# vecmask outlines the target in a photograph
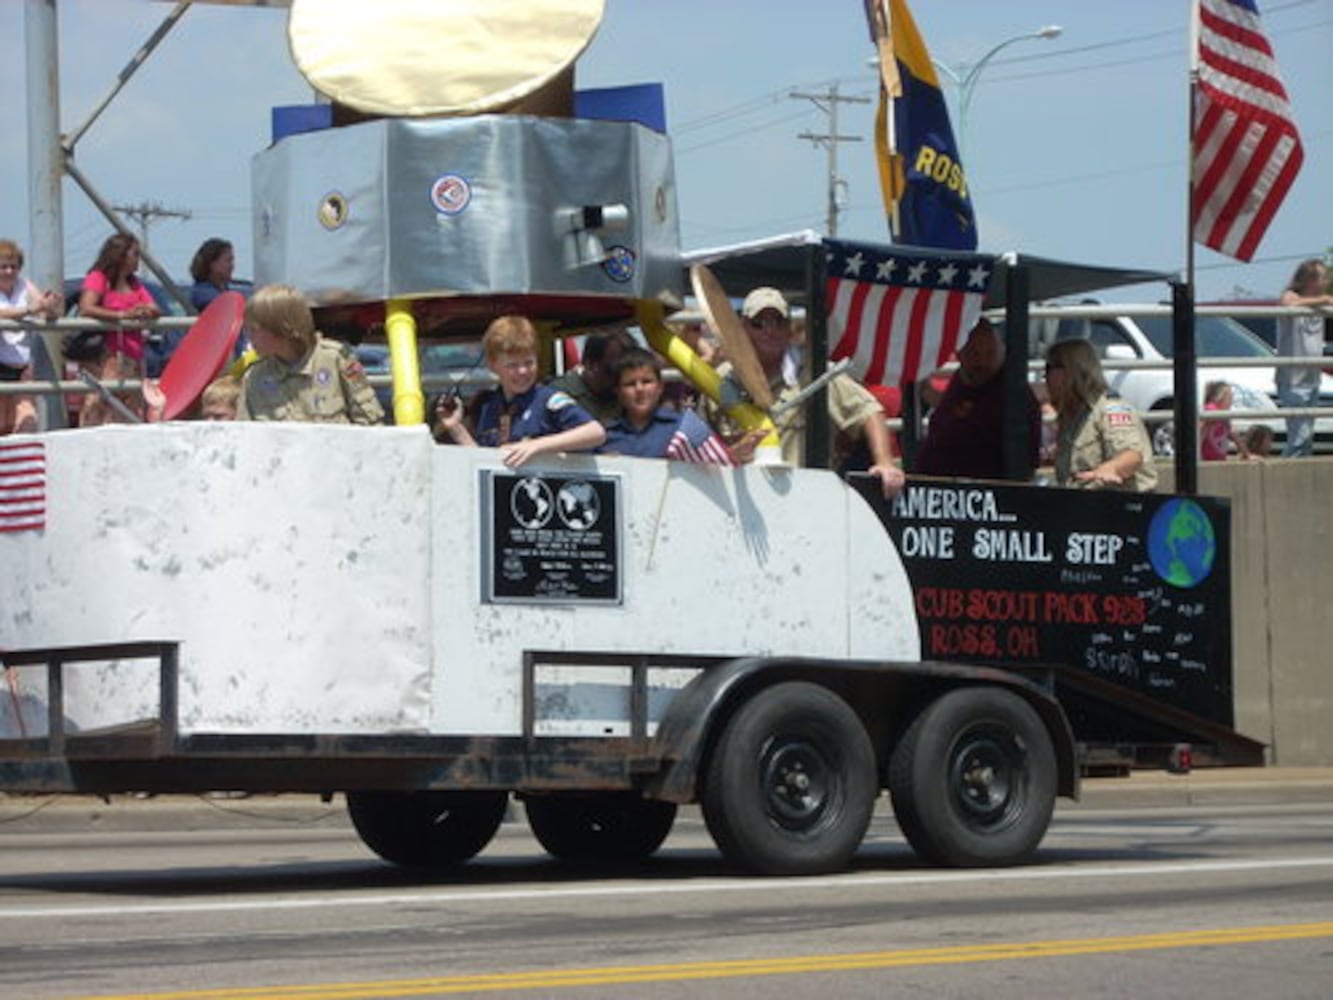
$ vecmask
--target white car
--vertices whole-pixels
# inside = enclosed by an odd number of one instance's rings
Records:
[[[1161,306],[1115,306],[1041,308],[1031,322],[1030,341],[1033,358],[1041,357],[1050,344],[1058,340],[1081,338],[1091,341],[1102,360],[1110,386],[1147,418],[1155,451],[1163,456],[1175,453],[1174,421],[1157,419],[1152,411],[1170,411],[1174,404],[1174,376],[1169,364],[1172,354],[1172,319],[1169,309]],[[1200,410],[1206,385],[1215,380],[1229,382],[1233,389],[1232,410],[1253,412],[1257,415],[1233,420],[1233,426],[1240,431],[1255,423],[1265,423],[1273,430],[1278,451],[1286,434],[1286,423],[1277,405],[1273,348],[1230,317],[1197,315],[1195,325],[1197,354],[1200,360],[1197,376]],[[1319,417],[1316,422],[1316,451],[1333,451],[1333,417]],[[1323,374],[1319,405],[1333,409],[1333,377]],[[1164,367],[1141,367],[1150,362],[1163,363]]]

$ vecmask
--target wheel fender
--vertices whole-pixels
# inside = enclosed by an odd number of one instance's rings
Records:
[[[655,741],[662,768],[645,786],[648,796],[684,804],[696,800],[698,775],[717,723],[727,717],[738,698],[759,687],[788,680],[807,680],[837,689],[839,679],[851,674],[871,674],[915,677],[942,690],[959,684],[990,683],[1009,689],[1028,701],[1048,728],[1057,760],[1058,794],[1078,799],[1079,787],[1076,746],[1068,719],[1058,701],[1042,686],[1018,674],[994,667],[936,662],[833,661],[796,657],[784,658],[746,657],[721,662],[700,672],[671,702],[659,724]]]
[[[766,682],[787,674],[791,662],[758,657],[748,657],[723,662],[701,672],[673,699],[659,724],[656,740],[665,767],[647,787],[650,797],[681,803],[693,801],[696,797],[697,776],[716,720],[725,713],[735,697],[752,687],[760,674]]]

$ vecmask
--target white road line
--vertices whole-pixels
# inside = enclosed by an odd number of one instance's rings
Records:
[[[835,888],[842,890],[890,886],[945,884],[975,881],[1030,881],[1141,877],[1155,878],[1170,875],[1233,873],[1333,867],[1333,856],[1287,859],[1151,864],[1078,868],[1066,867],[993,869],[880,875],[849,875],[813,878],[756,878],[665,884],[659,882],[601,886],[509,889],[305,897],[252,900],[105,906],[38,906],[0,907],[0,919],[139,916],[162,914],[288,911],[331,906],[358,907],[435,904],[454,905],[463,902],[541,901],[580,898],[617,897],[784,891]]]

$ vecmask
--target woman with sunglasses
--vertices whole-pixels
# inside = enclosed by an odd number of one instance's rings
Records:
[[[1114,489],[1149,493],[1157,486],[1157,473],[1151,461],[1151,444],[1141,418],[1131,405],[1110,392],[1094,346],[1086,340],[1074,339],[1055,342],[1048,351],[1045,376],[1050,399],[1057,412],[1056,477],[1058,485],[1086,489]]]

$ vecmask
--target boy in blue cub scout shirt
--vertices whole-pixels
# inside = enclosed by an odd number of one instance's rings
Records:
[[[455,444],[501,448],[504,464],[514,469],[542,453],[593,450],[605,441],[605,429],[565,393],[537,383],[537,333],[531,322],[525,317],[513,315],[498,318],[489,325],[482,340],[488,366],[501,383],[498,388],[485,391],[474,401],[471,427],[456,397],[441,398],[435,411],[442,431]]]

